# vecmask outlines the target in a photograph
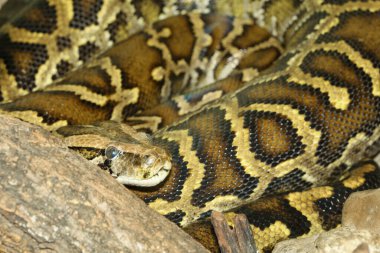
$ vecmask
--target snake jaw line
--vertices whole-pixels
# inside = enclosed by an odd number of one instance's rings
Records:
[[[163,166],[163,167],[158,170],[158,172],[151,177],[147,179],[140,179],[133,177],[124,175],[120,176],[117,176],[116,179],[119,183],[126,185],[142,187],[153,187],[159,184],[165,180],[169,174],[171,169],[171,162],[166,161]]]
[[[169,174],[172,166],[170,156],[161,148],[151,145],[145,144],[143,150],[125,149],[123,149],[118,157],[112,160],[109,160],[108,167],[110,172],[117,180],[119,182],[126,185],[141,187],[152,187],[157,185],[164,181]]]
[[[143,133],[137,132],[132,128],[124,124],[112,121],[108,121],[88,126],[84,125],[68,126],[56,130],[58,134],[63,137],[67,146],[80,154],[87,159],[101,168],[107,171],[122,184],[140,187],[151,187],[157,185],[166,179],[172,167],[170,155],[164,149],[153,144],[149,136]]]

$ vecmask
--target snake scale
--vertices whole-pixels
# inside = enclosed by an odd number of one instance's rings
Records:
[[[131,189],[151,207],[179,225],[213,251],[218,250],[208,220],[211,210],[224,211],[229,219],[237,213],[246,213],[251,224],[257,246],[261,252],[270,252],[276,242],[284,239],[305,236],[338,226],[344,199],[353,191],[380,187],[378,166],[371,162],[363,162],[369,149],[377,153],[380,130],[380,1],[314,0],[211,1],[91,0],[39,0],[0,29],[0,112],[39,125],[64,137],[69,147],[111,173],[120,182],[133,185]],[[119,122],[127,123],[136,129],[152,132],[151,137]]]

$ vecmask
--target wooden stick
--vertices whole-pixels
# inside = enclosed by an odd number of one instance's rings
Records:
[[[213,225],[215,233],[218,239],[219,246],[222,253],[254,253],[258,252],[254,240],[253,235],[250,228],[249,222],[244,214],[238,214],[234,219],[234,228],[231,230],[223,214],[217,211],[213,211],[211,217],[211,221]]]
[[[239,246],[241,252],[258,252],[256,246],[252,232],[247,218],[245,214],[239,214],[235,217],[234,222],[234,229]]]

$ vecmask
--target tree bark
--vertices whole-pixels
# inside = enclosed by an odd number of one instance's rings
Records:
[[[123,186],[116,182],[110,175],[73,152],[64,146],[60,139],[53,136],[45,130],[9,117],[0,116],[0,135],[2,139],[0,143],[0,252],[207,252],[204,248],[174,224],[149,208]]]

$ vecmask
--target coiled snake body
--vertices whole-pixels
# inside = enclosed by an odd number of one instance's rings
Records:
[[[1,113],[8,114],[57,132],[65,137],[69,146],[110,172],[122,182],[154,187],[145,189],[133,187],[133,191],[150,206],[187,230],[210,247],[215,246],[205,234],[210,228],[208,224],[192,222],[209,216],[211,210],[244,212],[249,214],[258,247],[263,251],[270,251],[276,241],[289,237],[305,236],[320,230],[337,226],[339,217],[327,218],[327,209],[340,210],[341,206],[325,207],[334,199],[356,190],[379,187],[378,172],[373,163],[361,163],[350,175],[345,173],[365,157],[367,149],[374,146],[380,135],[380,33],[380,2],[332,1],[202,1],[196,2],[148,1],[60,1],[46,0],[39,2],[16,19],[2,27],[0,58],[0,86],[3,103],[0,107]],[[108,120],[126,122],[138,129],[154,132],[152,139],[116,122],[99,123],[92,126],[64,126],[96,123]],[[343,180],[329,187],[309,188],[326,184],[343,176]],[[297,215],[303,219],[298,225],[291,225]],[[311,214],[311,210],[319,211],[319,215]],[[122,167],[126,162],[132,170]],[[277,195],[257,201],[261,197]],[[297,193],[284,194],[291,191],[302,191]]]

